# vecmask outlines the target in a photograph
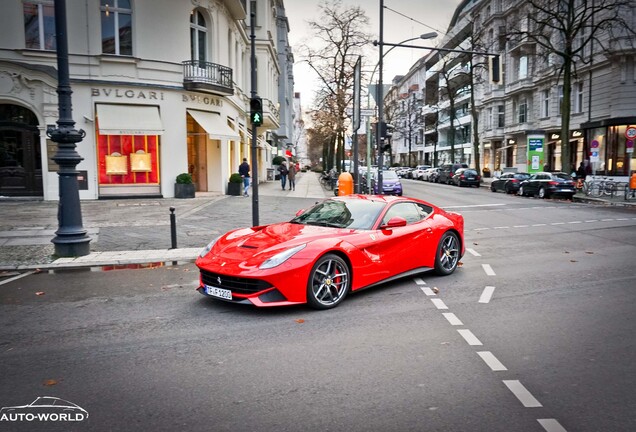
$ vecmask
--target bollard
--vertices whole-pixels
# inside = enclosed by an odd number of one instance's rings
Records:
[[[349,195],[354,193],[354,185],[353,178],[351,174],[347,172],[344,172],[339,175],[338,182],[338,196]]]
[[[171,212],[170,216],[171,236],[171,249],[176,249],[177,247],[177,241],[176,222],[175,207],[170,207],[170,212]]]

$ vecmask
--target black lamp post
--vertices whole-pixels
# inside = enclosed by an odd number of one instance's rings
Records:
[[[62,257],[87,256],[90,252],[89,243],[91,239],[83,227],[79,193],[77,164],[84,159],[76,152],[76,143],[81,142],[85,135],[85,131],[74,129],[75,122],[72,118],[72,108],[68,58],[68,49],[65,0],[55,0],[54,10],[55,14],[58,78],[58,100],[59,118],[57,122],[57,128],[47,129],[47,134],[57,145],[57,151],[52,159],[58,164],[59,188],[58,221],[58,229],[55,237],[51,240],[55,246],[55,255]]]

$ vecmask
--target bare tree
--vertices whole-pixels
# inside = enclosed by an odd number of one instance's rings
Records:
[[[302,46],[299,51],[301,56],[317,74],[322,87],[317,92],[315,101],[316,109],[323,113],[317,119],[327,121],[333,128],[335,135],[333,142],[325,143],[328,147],[325,152],[325,170],[335,165],[337,159],[344,159],[344,139],[348,118],[346,111],[347,107],[351,105],[353,94],[353,72],[355,64],[362,51],[363,47],[369,43],[370,36],[364,31],[368,25],[369,21],[363,9],[358,6],[344,8],[341,0],[325,0],[319,6],[320,13],[318,19],[307,23],[314,32],[315,36],[313,42],[319,41],[319,47]]]
[[[527,16],[523,14],[509,34],[512,39],[522,40],[526,38],[538,46],[537,55],[550,60],[556,67],[556,79],[563,82],[563,100],[561,106],[561,148],[562,170],[569,173],[573,170],[571,149],[569,143],[572,83],[573,77],[576,77],[577,67],[590,62],[595,54],[601,53],[611,59],[612,52],[625,48],[616,41],[626,40],[631,42],[633,34],[632,23],[625,20],[631,16],[635,6],[634,0],[525,0]]]

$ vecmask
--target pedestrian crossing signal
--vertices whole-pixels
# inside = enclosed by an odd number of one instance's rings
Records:
[[[258,97],[254,97],[250,99],[251,121],[252,124],[258,126],[262,125],[263,121],[263,117],[262,98]]]

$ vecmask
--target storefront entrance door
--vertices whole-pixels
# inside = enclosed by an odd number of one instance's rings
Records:
[[[16,105],[0,105],[0,195],[9,196],[43,196],[43,191],[40,140],[37,120],[34,114],[27,109]]]

